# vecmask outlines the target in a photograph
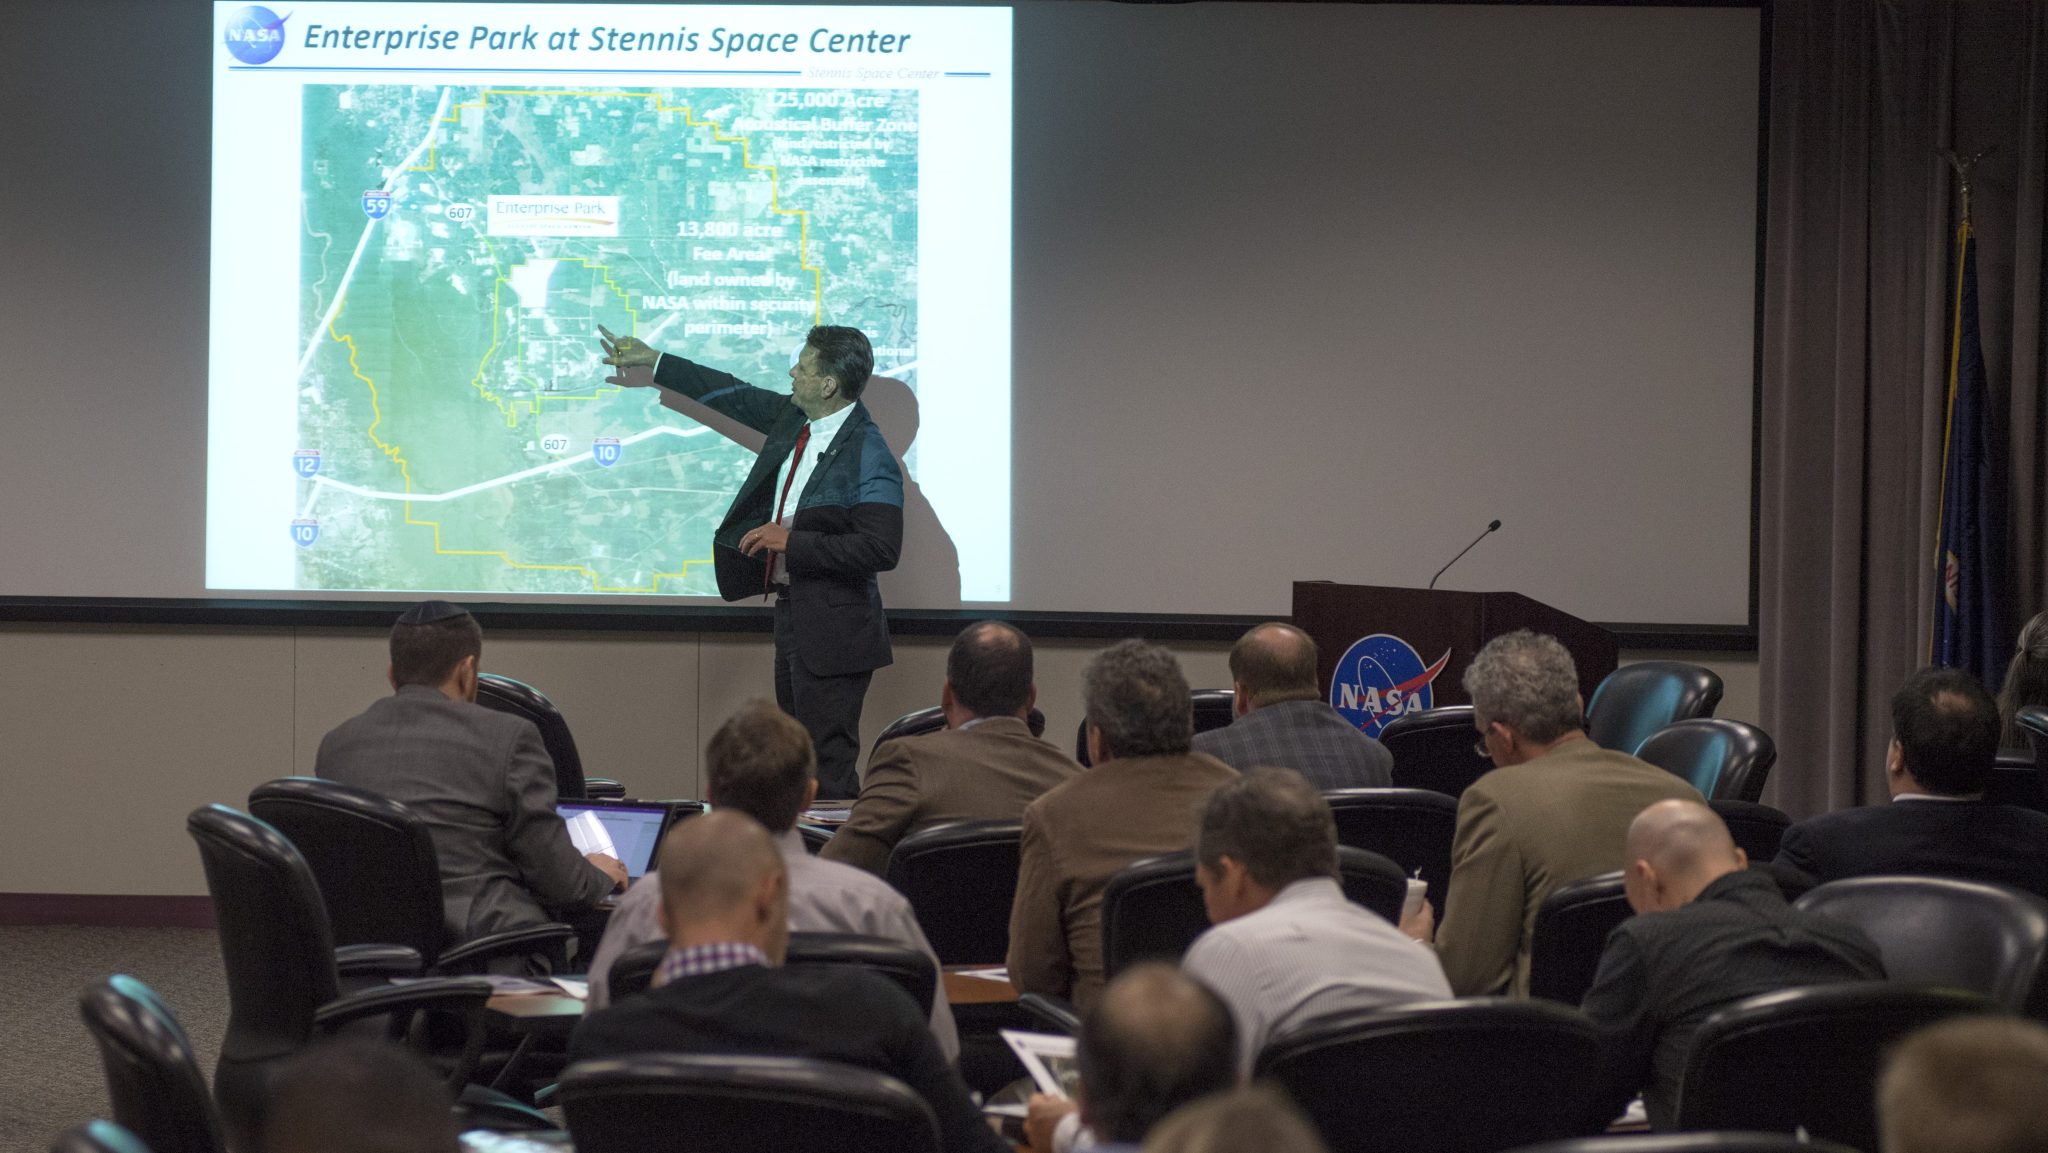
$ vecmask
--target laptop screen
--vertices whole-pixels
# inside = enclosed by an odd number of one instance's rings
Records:
[[[624,864],[630,877],[637,880],[653,867],[662,832],[669,815],[669,806],[661,804],[609,804],[578,801],[557,802],[556,810],[566,823],[572,841],[580,852],[609,854]]]

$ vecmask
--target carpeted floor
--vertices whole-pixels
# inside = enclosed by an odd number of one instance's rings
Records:
[[[185,1027],[209,1081],[227,1020],[227,995],[215,935],[212,930],[54,927],[0,927],[0,957],[9,987],[0,998],[0,1151],[42,1151],[66,1127],[107,1114],[107,1099],[97,1050],[84,1028],[77,1007],[80,992],[105,976],[122,971],[153,987]]]

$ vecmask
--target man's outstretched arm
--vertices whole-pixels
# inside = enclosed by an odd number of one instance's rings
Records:
[[[747,384],[735,377],[672,354],[664,354],[634,337],[616,335],[599,325],[601,344],[606,352],[603,361],[619,370],[616,375],[606,378],[606,383],[627,387],[643,387],[648,383],[683,394],[759,432],[766,433],[791,405],[788,395]],[[642,375],[639,370],[646,369],[651,375]]]

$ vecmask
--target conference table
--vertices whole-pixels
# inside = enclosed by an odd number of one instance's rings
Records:
[[[570,1032],[585,1010],[585,1000],[566,993],[522,993],[502,993],[490,998],[486,1006],[494,1024],[519,1034],[552,1035]],[[950,1006],[1015,1003],[1018,999],[1017,991],[1007,980],[981,975],[996,972],[996,966],[946,966],[941,973],[941,986]]]

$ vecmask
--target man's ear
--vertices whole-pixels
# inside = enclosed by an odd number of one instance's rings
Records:
[[[801,809],[806,810],[812,808],[817,797],[818,791],[818,782],[814,775],[809,781],[806,786]]]
[[[387,664],[386,674],[388,682],[395,692],[399,686],[396,678],[395,665],[391,664]]]
[[[1026,699],[1023,712],[1027,717],[1035,707],[1038,694],[1035,682],[1028,686]]]
[[[672,934],[672,928],[666,901],[657,901],[657,922],[663,938],[669,938]]]
[[[1234,717],[1242,717],[1250,711],[1251,695],[1242,681],[1233,681],[1233,692],[1232,711]]]
[[[1086,746],[1091,764],[1098,765],[1104,763],[1107,750],[1106,742],[1099,727],[1089,724],[1086,728]]]

